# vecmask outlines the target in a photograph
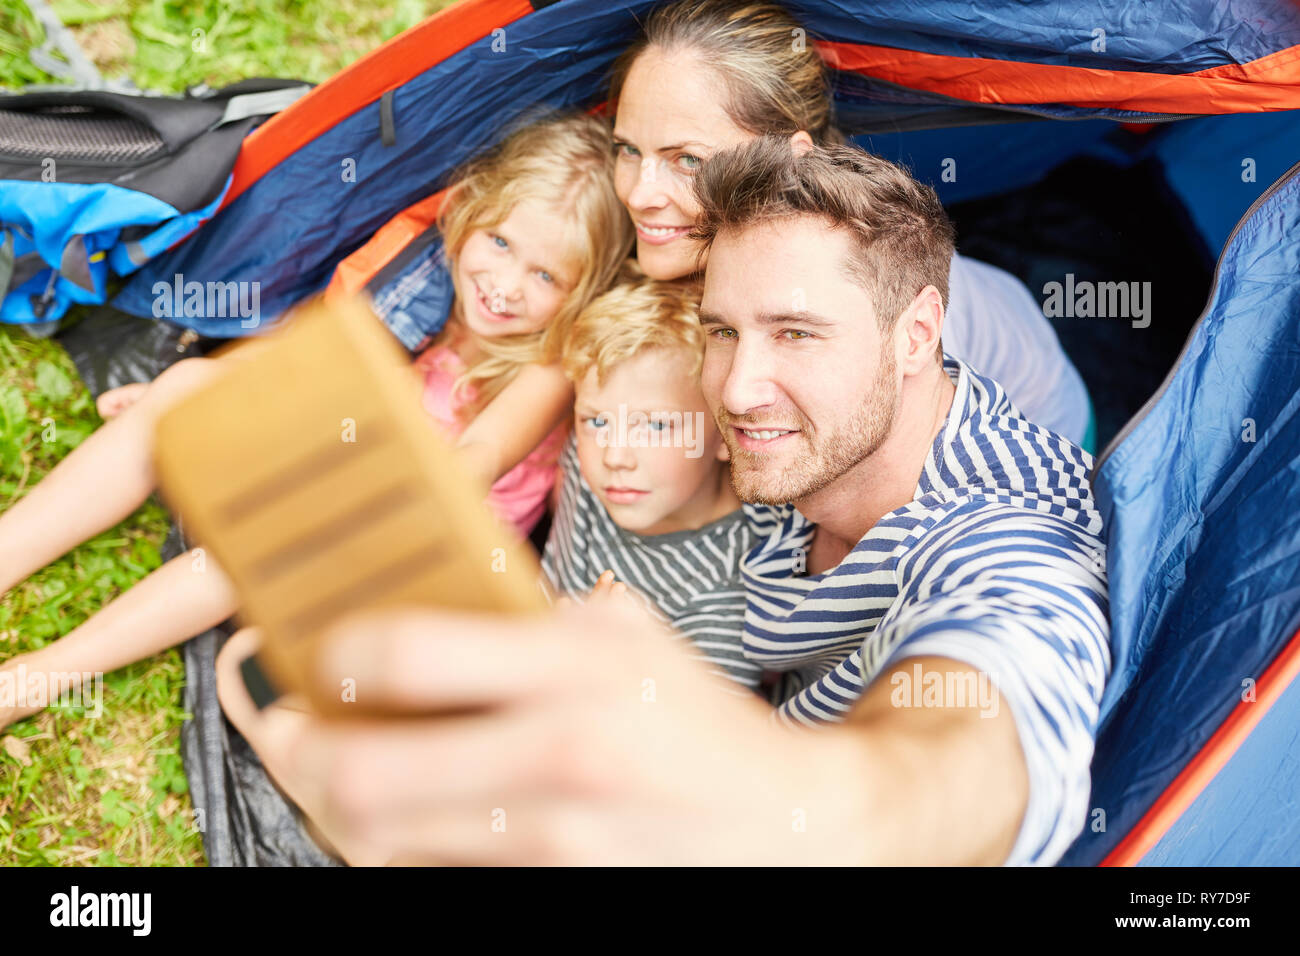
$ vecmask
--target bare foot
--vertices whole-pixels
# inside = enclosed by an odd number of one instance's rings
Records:
[[[96,402],[98,412],[102,418],[106,420],[116,417],[140,399],[145,390],[149,387],[149,383],[133,383],[108,390],[99,396]]]
[[[26,702],[27,686],[39,671],[20,669],[20,663],[28,655],[20,655],[7,661],[0,668],[0,701],[5,702],[0,704],[0,736],[9,726],[41,712],[45,706],[31,706]]]
[[[42,708],[36,708],[12,706],[0,706],[0,736],[4,735],[11,726],[37,713]]]

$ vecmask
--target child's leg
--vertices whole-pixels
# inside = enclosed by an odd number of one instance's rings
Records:
[[[183,360],[164,371],[137,402],[88,437],[20,500],[0,516],[0,595],[78,544],[129,516],[155,488],[152,455],[154,426],[161,413],[176,400],[214,377],[222,368],[214,359],[195,358]]]
[[[231,616],[238,608],[237,594],[225,573],[209,557],[196,569],[193,553],[183,553],[146,577],[67,635],[42,649],[15,657],[0,666],[0,673],[8,672],[15,687],[18,665],[23,665],[24,679],[30,682],[32,674],[107,673],[162,651],[210,628]],[[44,708],[16,705],[0,708],[0,728]],[[44,686],[57,686],[52,676]]]
[[[328,850],[352,865],[372,866],[386,864],[389,859],[372,848],[341,840],[324,826],[323,800],[312,785],[294,773],[290,754],[301,734],[310,731],[313,719],[304,702],[283,698],[259,711],[247,692],[239,668],[242,661],[257,651],[260,639],[256,628],[245,628],[232,635],[218,655],[215,666],[219,701],[227,717],[257,754],[271,779],[290,800],[305,814],[307,827],[314,839]]]

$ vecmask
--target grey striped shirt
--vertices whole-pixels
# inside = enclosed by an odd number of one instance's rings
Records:
[[[583,600],[606,568],[643,599],[653,614],[692,642],[695,648],[717,672],[746,687],[757,689],[762,674],[761,665],[746,659],[741,645],[746,599],[739,572],[741,557],[757,543],[756,525],[771,518],[762,510],[747,505],[699,529],[645,536],[620,528],[612,519],[579,471],[575,438],[571,436],[561,457],[562,476],[560,498],[542,559],[543,572],[554,592]]]

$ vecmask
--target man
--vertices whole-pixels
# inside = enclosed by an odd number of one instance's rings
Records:
[[[788,725],[838,723],[802,734],[781,729],[760,704],[717,693],[702,670],[629,609],[609,600],[566,610],[525,633],[511,621],[423,611],[351,621],[335,634],[320,680],[355,679],[358,696],[418,713],[455,712],[391,727],[312,724],[283,756],[302,804],[354,859],[482,863],[537,862],[1052,863],[1084,825],[1097,707],[1109,669],[1103,545],[1087,479],[1091,458],[1067,441],[1023,420],[996,383],[943,356],[940,341],[953,232],[934,194],[893,165],[852,148],[811,148],[796,137],[755,142],[712,158],[697,182],[708,261],[701,317],[708,339],[702,385],[731,453],[734,487],[741,499],[773,505],[767,538],[744,561],[747,656],[786,675],[778,715]]]

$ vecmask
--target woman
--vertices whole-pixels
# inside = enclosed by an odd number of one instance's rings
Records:
[[[711,154],[765,134],[780,134],[811,144],[843,143],[845,138],[835,129],[826,71],[814,47],[800,41],[806,31],[776,4],[743,0],[680,0],[649,15],[640,38],[615,62],[608,101],[615,112],[616,190],[636,226],[638,260],[648,275],[657,279],[679,278],[700,269],[699,245],[686,236],[698,215],[690,180]],[[943,335],[945,349],[1000,382],[1028,418],[1076,442],[1083,442],[1091,418],[1087,391],[1038,305],[1020,281],[998,268],[954,255]]]

